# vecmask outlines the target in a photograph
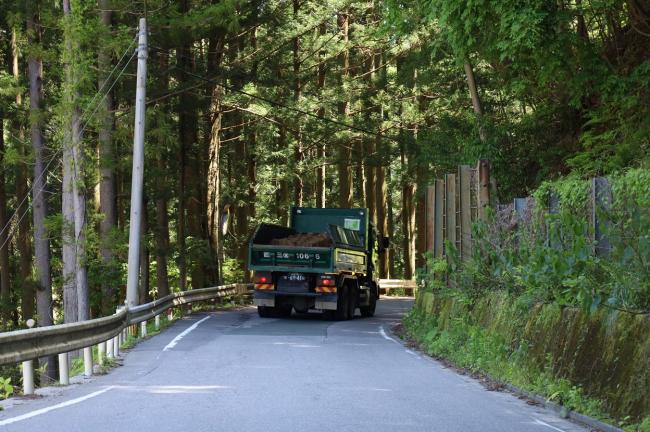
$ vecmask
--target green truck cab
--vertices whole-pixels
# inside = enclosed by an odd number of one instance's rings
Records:
[[[362,316],[369,317],[374,315],[379,293],[376,279],[377,257],[387,246],[387,238],[378,243],[376,232],[368,217],[368,210],[364,208],[309,208],[297,207],[292,209],[289,227],[261,223],[250,240],[248,261],[250,270],[254,272],[254,302],[261,317],[276,317],[289,316],[293,310],[303,313],[313,310],[322,310],[327,318],[342,320],[351,319],[358,307]]]

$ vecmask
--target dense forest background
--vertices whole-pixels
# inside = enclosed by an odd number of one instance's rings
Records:
[[[647,166],[650,137],[650,2],[646,0],[505,1],[429,0],[380,1],[104,0],[0,1],[0,315],[3,328],[22,327],[26,319],[35,317],[40,325],[81,320],[110,313],[124,300],[135,88],[135,51],[138,18],[146,17],[149,25],[144,238],[141,262],[141,301],[181,290],[247,279],[245,268],[247,239],[259,222],[285,223],[291,206],[367,206],[380,234],[392,237],[392,246],[381,265],[381,276],[411,278],[423,261],[423,192],[431,180],[461,164],[490,159],[501,199],[526,194],[542,181],[565,175],[585,176],[615,173],[632,166]]]

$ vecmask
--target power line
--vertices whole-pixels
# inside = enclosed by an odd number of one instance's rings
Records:
[[[45,175],[51,172],[49,168],[63,148],[61,148],[52,154],[50,160],[37,178],[33,181],[31,186],[23,198],[17,206],[14,212],[0,232],[0,237],[4,234],[7,228],[11,226],[12,220],[16,218],[19,210],[28,198],[34,189],[36,183]],[[102,91],[112,76],[126,56],[137,38],[136,35],[120,59],[113,68],[100,88],[95,95],[87,105],[81,120],[83,121],[91,105]],[[136,53],[135,50],[120,72],[112,83],[109,88],[100,99],[90,115],[87,116],[87,120],[81,128],[81,133],[83,133],[90,122],[90,120],[96,112],[101,102],[113,88],[128,66]],[[4,242],[0,246],[1,250],[11,239],[15,230],[10,230]],[[28,206],[18,219],[17,227],[22,220],[28,213],[30,208],[28,202]],[[60,159],[54,169],[58,169],[62,162]],[[35,193],[40,194],[44,191],[42,189]]]
[[[219,77],[208,78],[183,69],[175,65],[175,68],[187,75],[203,81],[207,83],[216,85],[232,92],[238,93],[246,96],[255,99],[265,102],[273,106],[283,108],[296,113],[314,118],[318,120],[333,124],[352,130],[383,139],[387,139],[397,143],[401,142],[397,138],[384,135],[344,122],[332,118],[326,117],[297,108],[289,106],[285,104],[268,98],[262,97],[220,82],[218,81]],[[152,45],[152,49],[160,50],[161,49]]]

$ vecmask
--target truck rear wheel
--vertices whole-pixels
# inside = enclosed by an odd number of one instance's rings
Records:
[[[274,317],[275,308],[274,307],[262,306],[258,306],[257,309],[259,317],[266,318],[270,318]]]
[[[282,306],[271,307],[265,306],[258,306],[258,315],[263,318],[273,318],[288,317],[291,315],[292,309],[291,305],[284,305]]]
[[[337,297],[337,308],[334,314],[335,319],[340,321],[348,319],[349,315],[349,307],[350,297],[349,293],[350,291],[348,285],[343,285],[340,290]]]
[[[363,317],[372,317],[375,313],[378,295],[378,291],[376,285],[372,284],[369,288],[368,292],[369,298],[369,305],[360,307],[360,312]]]
[[[348,294],[348,302],[347,319],[353,319],[354,317],[355,312],[357,304],[357,289],[352,287],[349,287]]]
[[[282,305],[284,306],[276,307],[277,312],[277,316],[282,317],[290,317],[292,312],[292,306],[290,305]]]

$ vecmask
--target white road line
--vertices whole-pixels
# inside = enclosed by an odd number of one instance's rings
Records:
[[[566,432],[564,430],[551,425],[538,419],[535,419],[535,423],[541,425],[545,426],[559,432]]]
[[[180,340],[188,334],[195,329],[203,322],[210,318],[210,316],[206,316],[206,317],[198,321],[178,335],[169,343],[163,348],[163,352],[171,349],[175,347]]]
[[[15,417],[0,421],[0,426],[4,426],[31,418],[58,409],[73,405],[84,401],[100,395],[114,388],[114,386],[110,386],[106,388],[75,399],[70,400],[56,405],[44,408],[25,414]]]
[[[388,340],[401,345],[400,343],[391,337],[387,335],[383,327],[384,326],[379,326],[379,332],[384,339]]]

